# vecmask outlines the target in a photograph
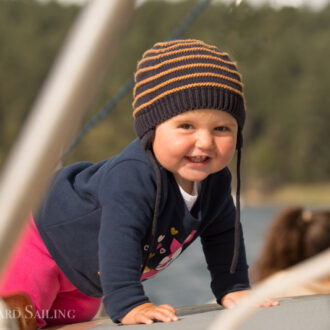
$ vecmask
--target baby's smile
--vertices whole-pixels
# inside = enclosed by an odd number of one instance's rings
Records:
[[[190,162],[195,164],[199,164],[203,165],[207,163],[210,159],[210,157],[208,156],[185,156],[184,158]]]

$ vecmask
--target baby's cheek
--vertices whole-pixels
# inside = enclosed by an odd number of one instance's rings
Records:
[[[221,152],[221,155],[225,161],[230,162],[234,156],[236,149],[236,145],[233,141],[229,141],[227,142],[222,144],[220,148]]]

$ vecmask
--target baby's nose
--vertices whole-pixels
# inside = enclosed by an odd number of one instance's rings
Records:
[[[196,146],[197,147],[201,149],[208,149],[212,148],[213,144],[213,138],[212,134],[209,131],[203,130],[198,132],[197,131]]]

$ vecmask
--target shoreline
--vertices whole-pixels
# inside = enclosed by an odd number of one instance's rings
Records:
[[[291,184],[279,187],[271,191],[267,191],[260,189],[248,189],[242,192],[242,197],[245,205],[254,207],[269,206],[277,206],[281,207],[294,206],[300,206],[322,208],[330,208],[330,181],[329,183],[319,184]]]

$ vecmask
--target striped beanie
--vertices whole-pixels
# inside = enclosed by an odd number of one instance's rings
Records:
[[[222,110],[232,115],[236,119],[238,126],[237,147],[237,176],[235,237],[233,258],[230,272],[235,273],[238,260],[240,245],[240,165],[242,141],[242,131],[245,120],[245,103],[241,76],[237,69],[236,63],[232,61],[227,53],[221,51],[216,47],[198,40],[188,39],[156,43],[153,47],[145,52],[138,63],[135,78],[134,98],[133,102],[135,130],[152,163],[156,173],[157,181],[157,188],[154,213],[152,223],[151,234],[149,238],[149,249],[145,254],[142,268],[142,272],[146,265],[156,234],[162,182],[159,166],[152,152],[152,143],[157,125],[177,115],[190,110],[207,109]]]
[[[133,103],[135,124],[135,129],[138,136],[143,139],[147,136],[153,136],[152,132],[157,125],[170,118],[186,111],[197,109],[213,109],[226,111],[237,120],[240,132],[243,127],[245,119],[245,102],[242,87],[241,76],[237,69],[236,63],[231,60],[228,54],[215,47],[198,40],[187,39],[156,43],[152,48],[146,51],[137,66],[135,77],[134,99]]]

